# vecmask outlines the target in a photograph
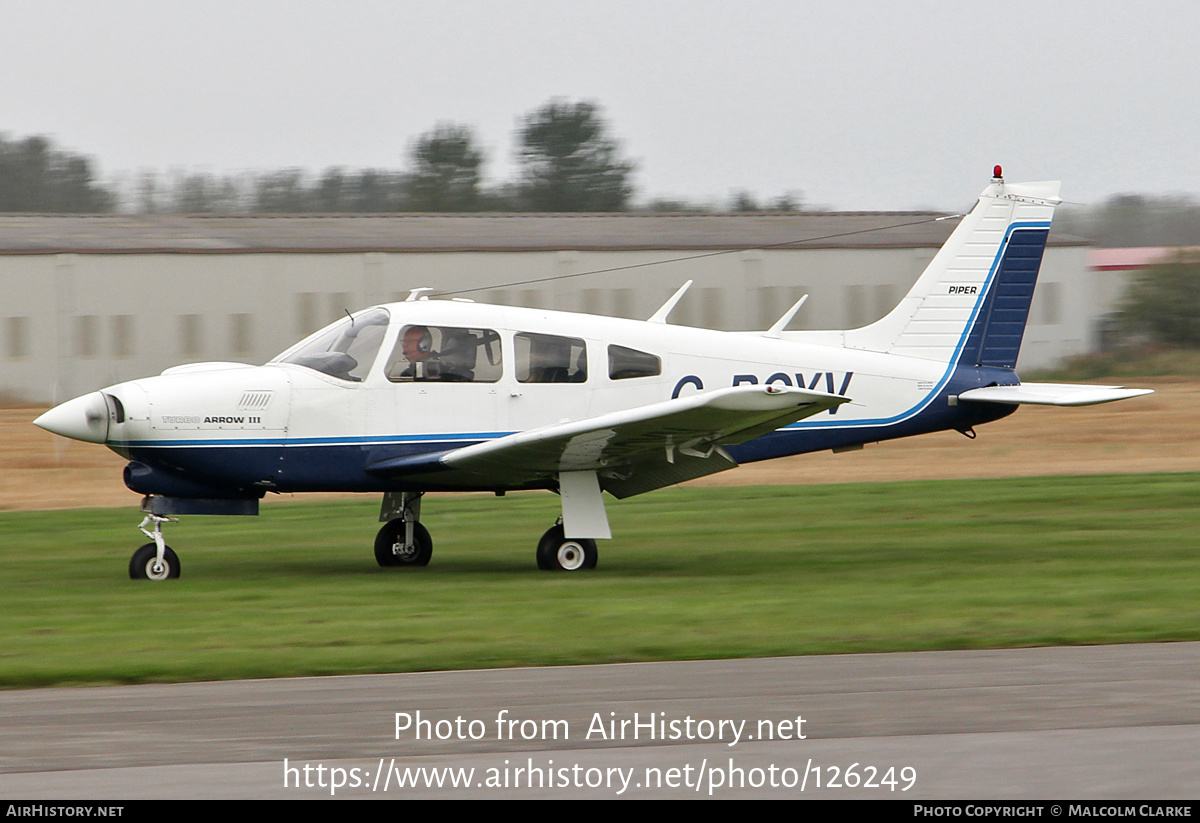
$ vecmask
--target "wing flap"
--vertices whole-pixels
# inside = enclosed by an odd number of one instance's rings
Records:
[[[1070,384],[1038,383],[1022,383],[1014,386],[991,386],[969,390],[958,395],[960,401],[1008,404],[1024,404],[1062,406],[1080,406],[1111,402],[1152,393],[1150,389],[1133,389],[1120,386],[1101,386]]]

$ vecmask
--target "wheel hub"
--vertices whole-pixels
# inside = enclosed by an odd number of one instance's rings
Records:
[[[414,541],[413,545],[406,546],[403,540],[397,540],[393,545],[393,554],[398,558],[406,561],[410,560],[416,556],[418,552],[418,548]]]
[[[585,561],[585,553],[583,547],[579,544],[573,541],[568,541],[561,544],[556,555],[560,566],[565,570],[571,571],[577,570],[582,567]]]

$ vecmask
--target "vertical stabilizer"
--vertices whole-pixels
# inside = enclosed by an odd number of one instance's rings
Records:
[[[875,324],[845,332],[846,346],[939,361],[1010,367],[1015,365],[1055,205],[1059,204],[1059,182],[1007,184],[997,175],[898,306]]]

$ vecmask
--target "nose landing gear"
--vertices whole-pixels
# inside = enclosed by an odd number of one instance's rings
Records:
[[[145,544],[135,551],[128,566],[130,579],[159,581],[179,578],[181,573],[180,562],[177,555],[165,542],[161,528],[163,522],[178,522],[178,518],[172,518],[148,513],[138,528],[155,542]],[[153,524],[153,532],[146,529],[148,524]]]

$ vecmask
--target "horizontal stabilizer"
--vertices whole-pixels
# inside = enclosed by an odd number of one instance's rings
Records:
[[[1101,386],[1070,384],[1038,383],[1023,383],[1013,386],[992,386],[974,389],[960,393],[957,398],[961,401],[1008,404],[1022,404],[1064,406],[1083,406],[1110,402],[1153,393],[1150,389],[1133,389],[1120,386]]]

